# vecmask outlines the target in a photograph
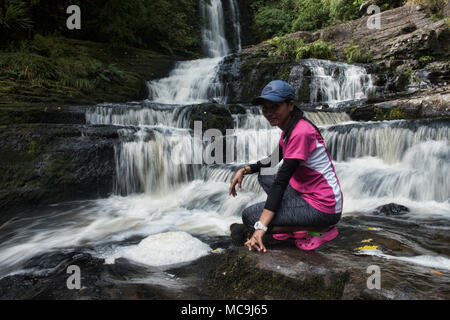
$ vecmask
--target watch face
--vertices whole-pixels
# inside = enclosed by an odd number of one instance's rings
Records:
[[[267,230],[267,227],[266,227],[259,221],[255,223],[254,228],[257,229],[263,230]]]

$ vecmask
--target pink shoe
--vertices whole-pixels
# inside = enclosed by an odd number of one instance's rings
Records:
[[[334,239],[338,236],[338,231],[336,227],[331,228],[328,232],[322,233],[309,232],[307,238],[302,240],[296,240],[295,243],[297,247],[298,248],[302,250],[313,250],[317,248],[322,245],[322,244],[330,241]]]
[[[294,232],[293,235],[289,234],[273,234],[273,238],[281,241],[286,240],[290,238],[298,239],[302,239],[306,237],[307,235],[307,231],[296,231],[298,232]]]

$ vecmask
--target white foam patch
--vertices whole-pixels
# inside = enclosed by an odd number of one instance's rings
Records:
[[[121,257],[151,266],[160,266],[173,264],[191,261],[197,259],[210,253],[212,249],[206,244],[202,242],[198,239],[185,232],[167,232],[149,236],[140,242],[138,245],[124,248],[114,255],[114,259]],[[106,259],[106,263],[112,263],[112,258]]]
[[[409,263],[420,265],[426,267],[434,268],[439,269],[450,270],[450,259],[442,256],[437,256],[423,255],[411,257],[398,257],[386,254],[381,251],[377,249],[368,249],[366,250],[361,250],[356,254],[365,255],[371,255],[381,257],[387,259],[397,260]]]

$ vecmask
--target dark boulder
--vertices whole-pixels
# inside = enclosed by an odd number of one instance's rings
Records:
[[[391,203],[376,208],[374,212],[376,214],[382,214],[388,216],[392,215],[395,216],[407,214],[410,210],[406,207],[405,206],[393,203]]]
[[[227,129],[233,129],[233,120],[230,111],[226,106],[213,103],[207,103],[194,107],[192,111],[191,110],[190,125],[191,129],[194,129],[194,121],[202,121],[202,130],[203,132],[210,129],[218,129],[224,136]]]

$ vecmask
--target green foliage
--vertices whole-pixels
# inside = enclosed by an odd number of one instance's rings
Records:
[[[299,31],[310,31],[341,23],[359,18],[362,13],[358,10],[365,0],[283,0],[279,1],[273,0],[252,0],[249,7],[253,10],[254,20],[253,30],[257,37],[256,41],[259,41],[288,33]],[[382,11],[403,5],[403,0],[378,0],[374,3],[379,6]]]
[[[46,35],[56,33],[67,37],[93,41],[107,42],[113,47],[132,46],[157,50],[167,53],[178,53],[192,56],[199,55],[201,51],[200,20],[198,16],[198,0],[135,0],[131,1],[115,0],[98,0],[94,1],[72,0],[0,0],[0,46],[19,40],[29,38],[29,33],[36,33]],[[69,5],[79,5],[82,12],[81,30],[68,30],[66,26],[67,15],[66,10]],[[12,28],[17,31],[11,33]]]
[[[0,2],[0,27],[4,28],[3,30],[26,29],[32,28],[32,23],[30,18],[26,7],[23,2],[16,0],[4,0]]]
[[[20,80],[26,80],[33,86],[42,87],[46,87],[50,85],[56,85],[62,88],[69,87],[80,89],[88,93],[93,91],[94,89],[107,83],[122,81],[123,73],[113,64],[106,65],[100,61],[91,57],[86,53],[82,51],[76,51],[61,38],[55,37],[44,37],[40,35],[36,35],[34,39],[30,41],[22,42],[10,52],[5,52],[0,55],[0,69],[2,73],[15,81]]]
[[[267,42],[272,46],[268,54],[270,56],[281,56],[290,59],[295,59],[297,56],[297,50],[305,45],[304,44],[303,40],[297,38],[287,37],[275,37]]]
[[[361,49],[359,45],[354,45],[352,41],[349,45],[344,47],[344,53],[346,57],[347,62],[350,63],[368,63],[372,61],[371,51],[369,49],[365,52]]]
[[[336,58],[334,47],[332,44],[321,40],[309,44],[305,44],[303,40],[301,39],[289,37],[275,37],[268,42],[272,47],[269,51],[269,56],[281,56],[290,59],[300,59],[315,58],[322,59],[335,60]]]
[[[336,60],[336,57],[334,49],[335,49],[333,44],[323,41],[320,40],[315,42],[310,45],[310,57],[314,58],[332,60]]]
[[[419,62],[424,63],[424,64],[429,63],[434,61],[434,58],[431,56],[423,56],[419,58]]]
[[[289,32],[289,16],[283,11],[281,9],[269,7],[262,7],[255,13],[255,27],[261,32],[259,32],[262,38],[269,38],[275,35],[280,35]]]
[[[292,24],[291,32],[303,30],[301,31],[306,31],[319,29],[326,26],[330,18],[330,13],[329,6],[325,5],[327,1],[307,0],[298,0],[295,7],[296,17]]]

